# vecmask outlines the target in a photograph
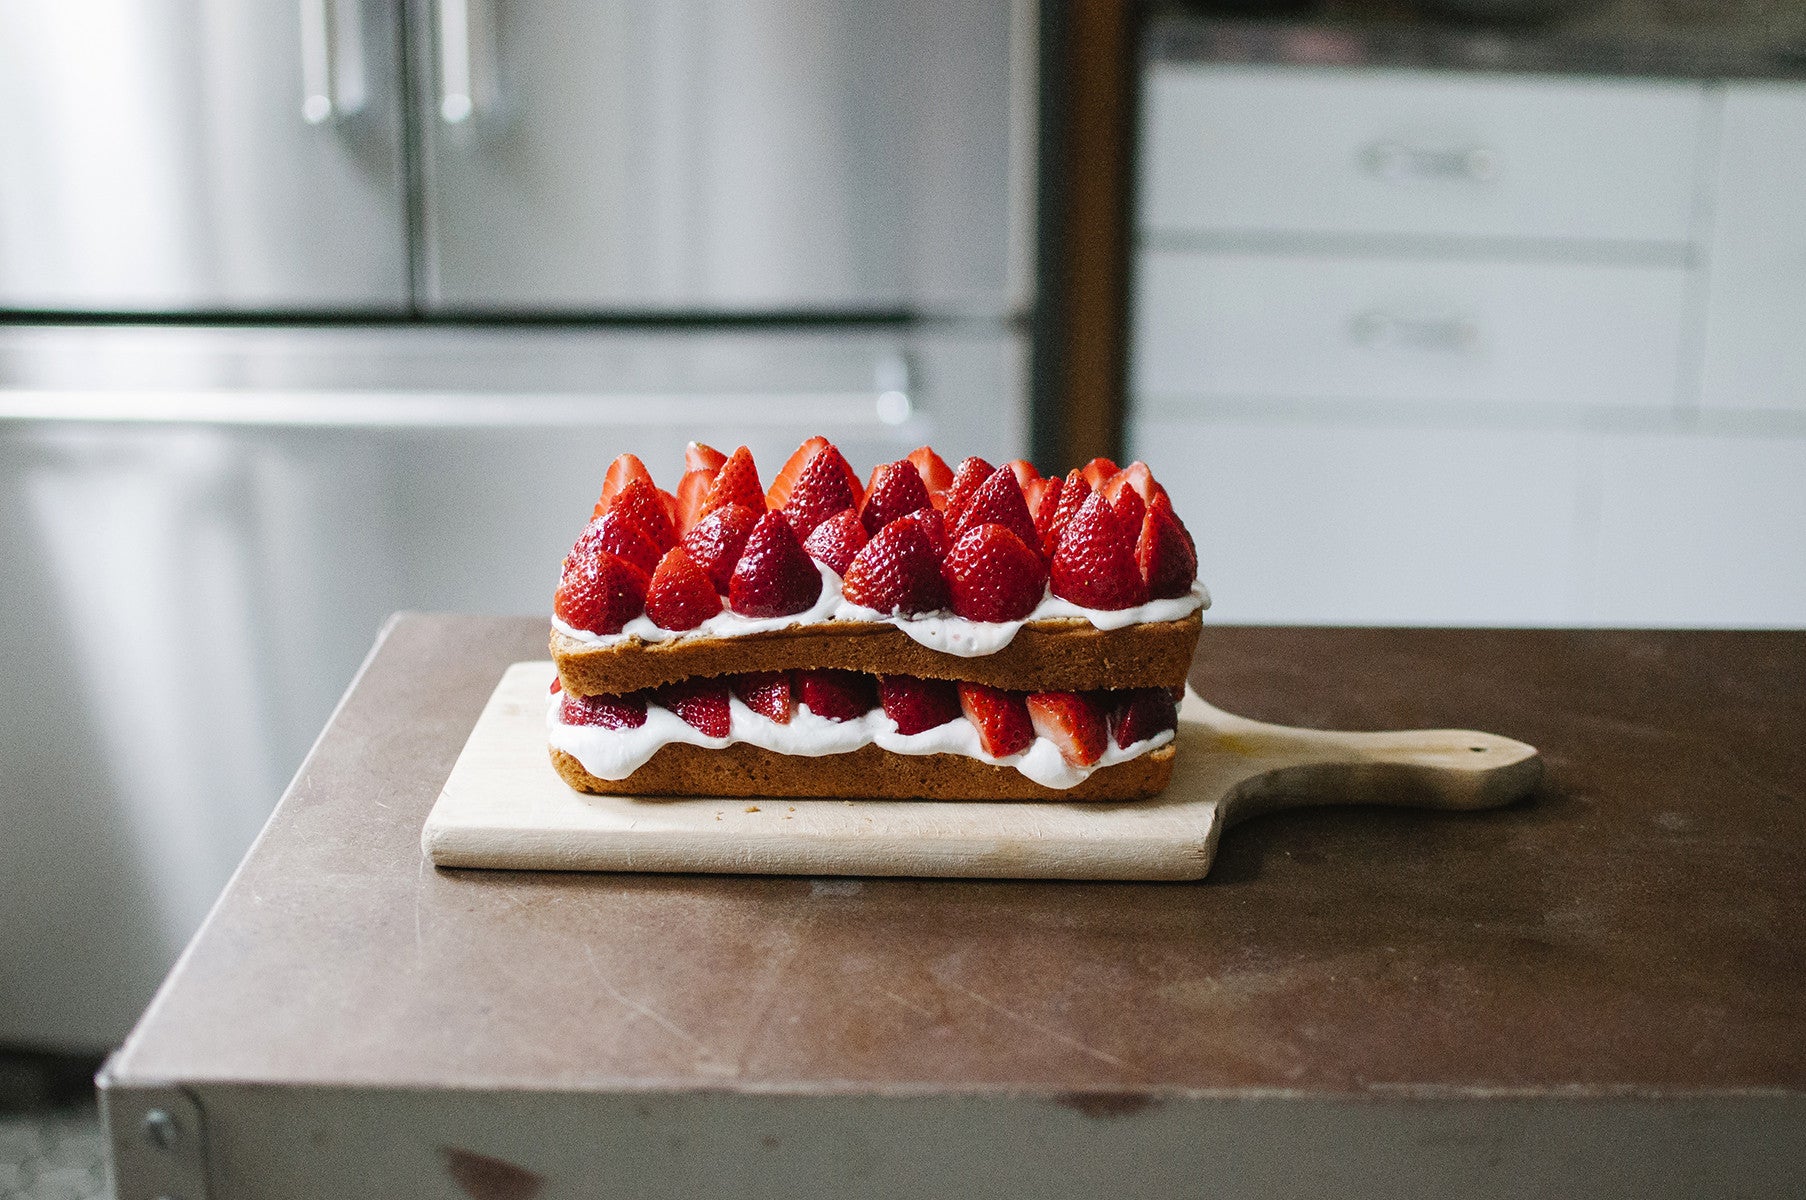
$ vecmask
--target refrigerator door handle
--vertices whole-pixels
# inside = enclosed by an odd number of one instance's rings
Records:
[[[464,123],[476,113],[472,80],[471,29],[469,0],[439,0],[438,11],[440,98],[440,116],[445,123],[453,125]]]
[[[299,0],[300,45],[303,91],[302,115],[307,124],[318,125],[352,116],[363,109],[366,97],[363,63],[363,16],[360,0]]]

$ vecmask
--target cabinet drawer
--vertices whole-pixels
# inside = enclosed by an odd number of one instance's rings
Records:
[[[1430,72],[1174,65],[1153,70],[1148,81],[1143,152],[1143,228],[1167,232],[1245,231],[1682,242],[1689,238],[1705,100],[1700,86],[1682,83],[1457,76]]]
[[[1666,406],[1675,403],[1685,313],[1686,269],[1671,267],[1394,260],[1149,250],[1139,257],[1133,390],[1138,394],[1634,406]]]

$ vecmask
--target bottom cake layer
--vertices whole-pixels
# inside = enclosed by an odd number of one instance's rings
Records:
[[[608,781],[591,776],[572,755],[552,748],[552,764],[571,787],[588,793],[608,795],[950,800],[1127,801],[1149,798],[1167,787],[1176,751],[1170,744],[1096,771],[1070,789],[1052,789],[1032,781],[1010,766],[996,766],[957,754],[905,755],[869,745],[844,753],[816,757],[780,753],[741,742],[718,749],[681,744],[666,745],[624,780]]]

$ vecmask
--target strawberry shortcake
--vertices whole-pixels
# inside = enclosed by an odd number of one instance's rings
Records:
[[[1120,468],[1106,459],[1047,478],[1022,459],[997,467],[971,456],[953,469],[928,446],[874,469],[864,483],[836,447],[820,436],[802,444],[765,489],[750,452],[690,444],[675,491],[661,490],[639,458],[624,453],[609,467],[591,520],[566,556],[555,596],[550,647],[559,672],[547,717],[553,763],[573,788],[607,794],[881,798],[1127,800],[1160,792],[1172,772],[1177,709],[1209,596],[1198,580],[1195,543],[1145,463]]]

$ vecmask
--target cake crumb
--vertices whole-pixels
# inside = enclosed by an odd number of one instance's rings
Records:
[[[797,812],[796,806],[790,805],[787,810],[792,813]]]
[[[748,813],[756,813],[761,811],[760,807],[756,805],[747,805],[744,811]]]

